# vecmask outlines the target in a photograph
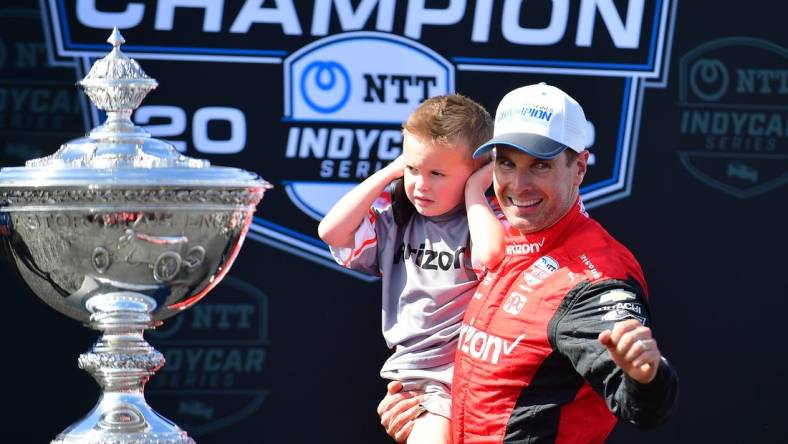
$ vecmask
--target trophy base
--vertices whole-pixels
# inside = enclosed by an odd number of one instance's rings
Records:
[[[56,437],[50,444],[195,444],[195,441],[176,425],[160,415],[148,406],[141,394],[133,393],[104,393],[95,408],[83,419],[72,425]]]

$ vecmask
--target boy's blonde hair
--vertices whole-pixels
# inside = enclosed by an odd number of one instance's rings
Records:
[[[476,148],[492,138],[493,130],[493,121],[489,113],[477,102],[460,94],[450,94],[433,97],[425,101],[411,114],[403,125],[403,129],[417,137],[426,139],[436,144],[445,145],[452,145],[458,143],[466,143],[470,149],[472,154]]]
[[[411,114],[403,125],[403,130],[418,138],[427,140],[435,144],[450,148],[458,144],[467,144],[467,158],[470,159],[475,149],[493,137],[493,121],[489,113],[477,102],[460,94],[450,94],[448,95],[436,96],[426,100]],[[394,187],[392,191],[392,207],[396,223],[400,226],[404,226],[414,213],[416,209],[406,196],[403,179],[401,178],[394,182]],[[479,167],[490,158],[487,153],[474,161],[474,166]]]

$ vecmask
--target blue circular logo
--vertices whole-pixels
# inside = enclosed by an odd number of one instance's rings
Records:
[[[726,67],[719,59],[700,59],[695,62],[692,67],[689,76],[690,86],[694,94],[703,100],[708,101],[717,101],[726,93],[729,85],[729,75]]]
[[[332,113],[342,108],[348,101],[351,89],[350,78],[345,68],[337,62],[329,61],[314,61],[305,68],[301,77],[300,86],[302,96],[308,105],[314,110],[321,113]]]

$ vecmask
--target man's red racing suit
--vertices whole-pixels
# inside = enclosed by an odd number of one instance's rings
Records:
[[[481,282],[466,311],[460,335],[452,391],[452,416],[454,444],[487,443],[599,443],[604,441],[614,426],[617,417],[641,427],[655,426],[665,421],[674,406],[678,391],[677,376],[665,360],[661,362],[656,378],[645,386],[629,378],[614,364],[604,346],[598,342],[598,334],[623,319],[633,318],[648,326],[650,322],[645,282],[640,266],[631,253],[585,213],[578,202],[556,225],[540,232],[522,235],[512,227],[507,227],[506,256],[500,265]]]

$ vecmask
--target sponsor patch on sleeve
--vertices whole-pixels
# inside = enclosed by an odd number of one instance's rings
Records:
[[[643,325],[645,325],[646,320],[644,316],[639,316],[626,310],[622,309],[615,309],[606,312],[600,319],[604,321],[616,322],[627,319],[634,319],[638,321]]]
[[[613,289],[600,295],[598,305],[598,311],[603,313],[602,320],[615,322],[630,318],[638,320],[642,324],[646,324],[645,310],[644,306],[638,301],[635,293],[622,289]]]

